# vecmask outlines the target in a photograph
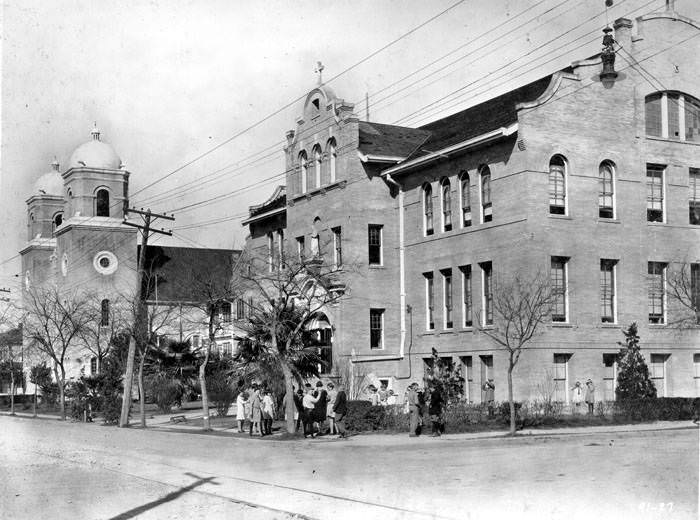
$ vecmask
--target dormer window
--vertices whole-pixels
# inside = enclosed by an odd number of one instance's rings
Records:
[[[320,100],[317,98],[316,98],[312,100],[312,103],[316,110],[319,111],[320,109]]]
[[[63,213],[60,212],[53,216],[52,223],[53,224],[52,229],[54,231],[59,227],[62,225]]]

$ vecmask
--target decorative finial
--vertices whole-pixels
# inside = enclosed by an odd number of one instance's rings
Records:
[[[93,138],[93,140],[100,140],[100,132],[96,124],[96,122],[95,120],[93,131],[92,129],[91,134]]]
[[[52,163],[51,163],[53,170],[58,171],[60,166],[60,165],[55,155],[54,158],[54,159]]]
[[[324,66],[321,61],[317,61],[317,65],[315,69],[315,71],[318,75],[318,84],[319,86],[323,84],[322,75],[322,73],[325,67]]]

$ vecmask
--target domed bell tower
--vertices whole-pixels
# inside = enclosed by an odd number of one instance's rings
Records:
[[[125,207],[128,203],[128,186],[129,174],[112,146],[102,141],[96,124],[91,133],[91,140],[78,147],[71,155],[68,168],[62,175],[66,204],[66,209],[62,226],[56,230],[56,255],[60,267],[58,278],[60,285],[93,292],[106,299],[134,291],[136,282],[136,229],[123,224]]]

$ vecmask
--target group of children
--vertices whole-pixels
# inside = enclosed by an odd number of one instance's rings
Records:
[[[323,382],[318,381],[314,389],[311,384],[306,384],[303,390],[299,388],[294,396],[296,431],[301,425],[305,437],[314,437],[325,434],[332,435],[336,434],[340,437],[345,437],[344,421],[347,410],[347,398],[342,386],[336,390],[333,382],[328,382],[325,388]]]
[[[236,416],[238,424],[237,433],[243,433],[246,420],[249,422],[249,436],[258,435],[263,436],[272,434],[272,425],[276,412],[276,407],[275,402],[269,389],[263,389],[255,385],[250,390],[240,392],[236,399]]]

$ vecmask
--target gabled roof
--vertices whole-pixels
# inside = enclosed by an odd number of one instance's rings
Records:
[[[535,100],[545,92],[550,84],[552,76],[548,76],[447,117],[420,127],[420,130],[430,132],[430,138],[410,157],[413,158],[443,149],[501,128],[509,127],[518,121],[516,108],[517,104]]]
[[[157,301],[162,302],[176,302],[189,303],[206,302],[210,296],[207,290],[208,284],[217,289],[217,292],[223,294],[230,283],[233,267],[241,252],[240,250],[152,246],[147,246],[146,257],[146,272],[151,271],[150,282],[146,283],[148,276],[144,277],[143,287],[145,299],[149,301],[155,301],[157,288]]]
[[[429,132],[423,130],[399,126],[362,121],[359,121],[359,152],[366,156],[392,157],[405,158],[424,142],[430,136]]]

